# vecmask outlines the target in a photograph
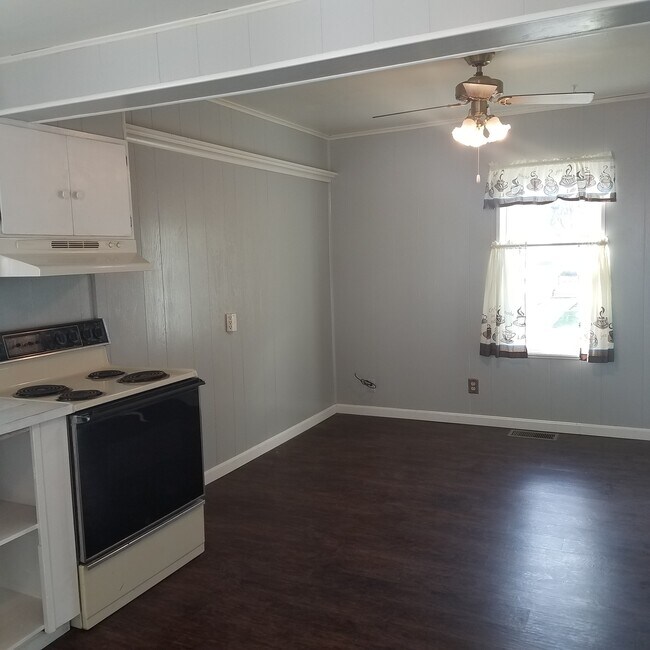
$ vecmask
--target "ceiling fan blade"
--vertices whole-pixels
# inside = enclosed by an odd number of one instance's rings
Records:
[[[453,107],[464,106],[464,103],[456,103],[444,105],[427,107],[396,112],[391,113],[372,116],[372,119],[399,115],[417,112],[432,110],[443,108],[448,108]]]
[[[506,106],[515,105],[574,105],[587,104],[591,103],[594,97],[594,92],[577,92],[573,93],[549,94],[514,95],[510,96],[501,96],[496,100],[498,104]]]

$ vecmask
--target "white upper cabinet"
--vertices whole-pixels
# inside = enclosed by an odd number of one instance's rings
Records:
[[[0,206],[3,234],[72,235],[73,227],[69,195],[69,182],[66,137],[58,134],[0,124]]]
[[[69,131],[60,132],[4,124],[0,124],[0,214],[2,235],[21,235],[98,237],[105,236],[130,238],[132,234],[130,191],[126,144],[118,141],[71,135]]]
[[[69,167],[70,189],[74,235],[129,237],[132,231],[131,220],[131,207],[126,150],[124,145],[94,140],[71,137],[67,137]]]

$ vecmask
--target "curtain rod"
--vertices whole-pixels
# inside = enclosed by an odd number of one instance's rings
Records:
[[[608,239],[603,239],[598,241],[582,242],[562,242],[552,243],[508,244],[503,244],[496,242],[492,242],[492,248],[520,248],[537,247],[560,246],[594,246],[598,245],[603,246],[608,244]]]

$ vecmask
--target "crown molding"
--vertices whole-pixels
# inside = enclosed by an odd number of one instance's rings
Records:
[[[331,137],[325,133],[279,117],[230,101],[223,99],[215,98],[207,100],[215,104],[223,106],[230,109],[250,115],[254,117],[296,130],[328,141]]]
[[[555,107],[546,106],[537,108],[532,106],[515,110],[510,110],[506,113],[495,113],[500,119],[505,120],[512,116],[563,110],[581,109],[612,103],[650,99],[650,92],[643,92],[595,99],[591,104],[570,106],[562,105]],[[340,133],[327,136],[330,141],[407,131],[430,128],[440,126],[458,125],[465,115],[464,113],[457,118],[432,121],[416,124]]]
[[[335,172],[236,149],[147,128],[125,123],[125,139],[131,143],[204,158],[241,166],[245,166],[267,171],[328,183],[337,176]]]

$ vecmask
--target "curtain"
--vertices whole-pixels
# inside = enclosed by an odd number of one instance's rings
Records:
[[[591,362],[604,363],[614,361],[614,347],[611,294],[611,278],[609,256],[609,248],[606,244],[590,247],[584,252],[588,257],[591,270],[591,276],[585,279],[584,295],[590,297],[585,303],[581,320],[582,340],[580,355],[580,359]]]
[[[514,358],[526,358],[528,354],[526,343],[526,247],[502,247],[495,243],[491,251],[486,278],[480,338],[480,355]],[[609,249],[605,243],[580,247],[578,254],[584,256],[582,284],[581,317],[581,334],[580,359],[584,361],[603,363],[614,361],[614,350]]]
[[[616,172],[614,160],[611,152],[595,156],[530,163],[518,163],[502,166],[491,163],[485,190],[484,207],[491,208],[504,205],[521,204],[549,203],[558,199],[579,200],[616,201]]]
[[[493,246],[490,256],[486,280],[481,329],[480,354],[486,356],[524,358],[528,356],[526,344],[525,250],[521,248],[505,248]]]

